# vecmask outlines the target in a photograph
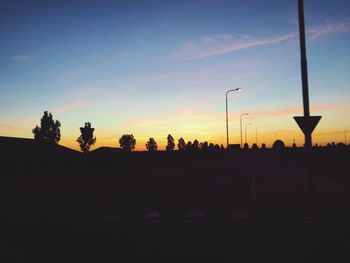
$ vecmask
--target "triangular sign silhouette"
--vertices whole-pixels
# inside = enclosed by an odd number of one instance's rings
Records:
[[[294,118],[300,128],[303,132],[305,134],[311,134],[317,125],[321,118],[321,116],[295,116]]]

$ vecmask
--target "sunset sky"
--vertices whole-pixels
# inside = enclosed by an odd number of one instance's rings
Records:
[[[136,137],[138,150],[143,150],[148,137],[154,137],[163,150],[169,132],[176,139],[207,141],[220,144],[226,144],[225,111],[225,90],[241,87],[242,91],[229,93],[230,143],[240,143],[239,114],[250,112],[243,122],[252,124],[247,128],[249,144],[256,142],[255,133],[258,126],[258,144],[265,142],[269,147],[276,138],[284,140],[287,145],[291,145],[294,139],[299,146],[303,144],[303,136],[292,116],[302,115],[302,101],[297,11],[297,0],[159,1],[31,1],[1,0],[0,5],[0,136],[8,136],[34,138],[31,129],[38,125],[45,109],[62,123],[60,144],[77,149],[76,139],[80,134],[79,127],[89,120],[95,129],[97,142],[93,148],[104,146],[119,147],[118,140],[122,134],[131,133]],[[305,0],[305,9],[311,114],[323,116],[313,135],[313,143],[344,142],[345,129],[349,130],[348,138],[350,142],[350,0]]]

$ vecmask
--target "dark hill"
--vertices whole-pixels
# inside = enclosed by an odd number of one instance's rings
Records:
[[[21,175],[25,176],[28,175],[57,173],[61,171],[60,167],[72,167],[81,157],[81,153],[70,148],[54,144],[54,145],[37,142],[33,139],[24,138],[6,137],[0,136],[0,157],[2,161],[2,167],[5,175]]]
[[[90,155],[107,155],[112,154],[119,153],[123,150],[121,148],[111,147],[100,147],[90,152]]]
[[[24,138],[8,137],[0,136],[0,155],[15,154],[25,154],[44,151],[51,150],[55,151],[60,154],[75,155],[80,154],[80,152],[64,146],[58,144],[52,145],[48,145],[35,141],[34,139]]]

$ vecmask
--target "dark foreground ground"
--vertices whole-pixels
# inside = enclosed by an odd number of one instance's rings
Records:
[[[213,262],[220,257],[242,262],[350,262],[350,232],[349,149],[317,149],[312,154],[310,169],[314,175],[316,190],[308,192],[308,159],[303,150],[243,152],[143,153],[92,153],[88,156],[72,153],[63,154],[52,151],[38,152],[34,155],[13,153],[2,156],[4,173],[0,178],[1,232],[0,238],[1,262],[35,262],[39,260],[50,262],[83,262],[89,260],[97,262],[123,262],[127,259],[147,258],[153,260],[182,262],[197,258]]]
[[[284,221],[271,219],[267,221],[253,220],[248,222],[242,221],[208,222],[208,220],[191,220],[173,223],[169,223],[155,220],[130,223],[111,219],[101,222],[86,222],[80,221],[70,222],[33,224],[33,223],[7,225],[6,231],[2,233],[1,242],[3,262],[35,262],[42,260],[49,262],[82,262],[90,260],[97,262],[124,262],[128,259],[135,260],[144,257],[154,260],[163,259],[167,261],[173,259],[177,262],[186,262],[194,258],[199,258],[216,262],[217,258],[227,258],[232,261],[249,262],[349,262],[349,222],[318,222]]]

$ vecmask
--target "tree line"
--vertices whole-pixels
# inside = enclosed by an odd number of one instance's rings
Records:
[[[58,120],[54,121],[52,114],[47,111],[45,111],[43,116],[40,121],[40,126],[36,125],[36,126],[32,131],[34,135],[34,139],[40,142],[51,144],[56,144],[60,141],[61,137],[60,128],[61,124]],[[207,141],[203,142],[199,142],[196,138],[193,142],[189,141],[187,142],[182,138],[178,139],[178,143],[175,145],[175,140],[172,135],[169,134],[167,137],[166,151],[171,151],[175,150],[175,146],[177,147],[179,151],[186,151],[209,150],[217,150],[224,149],[223,145],[219,146],[218,144],[208,143]],[[94,130],[91,126],[91,122],[86,122],[84,126],[80,128],[81,134],[76,140],[79,145],[82,152],[87,154],[90,150],[90,147],[96,143],[96,138],[93,134]],[[129,152],[134,150],[136,145],[136,140],[132,134],[125,134],[120,137],[119,142],[120,147],[125,151]],[[154,138],[150,137],[146,144],[145,143],[146,149],[150,152],[154,152],[158,150],[158,146],[156,141]]]

